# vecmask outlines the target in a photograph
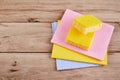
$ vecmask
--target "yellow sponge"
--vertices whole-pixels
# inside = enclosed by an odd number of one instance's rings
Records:
[[[92,15],[87,15],[83,16],[75,18],[73,24],[76,29],[82,33],[86,34],[90,32],[93,32],[100,29],[102,25],[102,22],[98,19]]]
[[[70,30],[69,30],[68,34],[66,38],[66,42],[70,44],[81,48],[87,50],[90,48],[92,41],[94,37],[94,33],[92,32],[93,33],[89,33],[85,35],[79,32],[74,26],[75,25],[72,25]]]

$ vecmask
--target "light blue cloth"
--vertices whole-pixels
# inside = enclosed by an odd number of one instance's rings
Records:
[[[101,65],[94,64],[84,63],[71,61],[66,60],[56,59],[56,64],[57,70],[63,70],[70,69],[83,68],[90,67],[99,66]],[[54,35],[57,25],[57,22],[53,22],[52,25],[52,31]]]
[[[52,25],[52,33],[54,34],[56,30],[57,26],[57,22],[53,22]]]

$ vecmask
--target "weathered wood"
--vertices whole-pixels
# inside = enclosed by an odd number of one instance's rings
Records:
[[[51,28],[51,24],[49,23],[1,23],[0,26],[0,52],[51,52],[52,47],[52,43],[51,45],[50,41],[52,37]],[[120,28],[119,24],[115,23],[109,23],[115,26],[115,30],[113,35],[112,38],[112,39],[109,46],[109,52],[120,51],[120,35],[119,37]]]
[[[117,51],[115,52],[120,51],[119,48],[120,50],[120,35],[119,37],[120,33],[120,24],[116,23],[118,24],[114,23],[108,23],[114,26],[115,28],[112,36],[111,39],[108,49],[109,52],[113,52]]]
[[[0,22],[51,22],[56,20],[61,19],[62,15],[67,8],[71,9],[84,14],[92,14],[104,21],[111,22],[120,22],[120,8],[119,10],[120,5],[120,1],[118,0],[110,0],[106,1],[102,0],[98,1],[94,0],[83,0],[85,1],[78,0],[72,1],[74,0],[69,1],[71,0],[60,1],[56,0],[49,1],[51,0],[14,0],[8,1],[10,0],[3,0],[5,1],[1,1],[0,6]]]
[[[120,55],[119,53],[115,53],[109,54],[108,59],[108,66],[89,68],[79,69],[63,71],[56,71],[55,64],[55,60],[50,58],[51,53],[45,53],[47,54],[41,53],[42,54],[35,53],[37,54],[31,53],[27,53],[29,54],[23,53],[12,53],[14,54],[7,53],[3,53],[1,54],[0,55],[0,79],[3,80],[49,80],[47,79],[53,80],[57,79],[58,80],[86,80],[90,79],[95,80],[105,80],[103,79],[110,80],[119,80],[120,78],[119,74],[120,72],[119,67],[120,69],[120,62],[119,57],[120,59]]]
[[[51,24],[49,23],[37,23],[39,24],[33,23],[1,23],[0,26],[0,52],[50,52],[52,47],[52,46],[50,42],[52,36],[51,31]]]
[[[120,72],[120,40],[120,35],[119,37],[120,31],[120,0],[98,0],[100,1],[92,0],[51,0],[0,0],[0,80],[119,80],[120,78],[119,74]],[[109,51],[108,60],[108,66],[103,67],[99,67],[80,69],[71,70],[63,71],[56,71],[56,69],[55,60],[50,58],[52,48],[52,44],[50,42],[52,36],[51,29],[51,22],[56,21],[59,19],[61,19],[64,12],[67,8],[71,9],[83,14],[93,14],[104,22],[107,22],[115,26],[115,30],[112,37],[108,50]],[[34,22],[39,22],[37,23],[32,23]],[[27,22],[29,23],[24,23]]]

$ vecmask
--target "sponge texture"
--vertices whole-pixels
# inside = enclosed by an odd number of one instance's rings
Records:
[[[100,29],[102,25],[102,22],[98,19],[92,15],[86,15],[84,16],[83,16],[75,18],[73,23],[74,27],[82,33],[85,34],[96,31]]]

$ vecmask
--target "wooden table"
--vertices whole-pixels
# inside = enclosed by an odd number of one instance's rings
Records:
[[[120,80],[120,0],[0,0],[0,80]],[[98,67],[90,68],[78,69],[62,71],[56,71],[55,62],[55,60],[50,58],[52,48],[52,44],[50,42],[52,36],[51,29],[51,22],[56,21],[61,18],[64,12],[67,8],[74,10],[83,14],[92,14],[99,18],[104,22],[114,25],[115,27],[114,33],[108,49],[108,66],[104,67]]]

